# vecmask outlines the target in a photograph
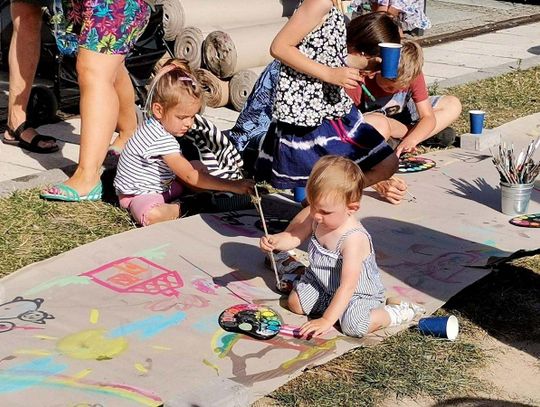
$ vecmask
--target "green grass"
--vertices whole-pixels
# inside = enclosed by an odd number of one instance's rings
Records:
[[[472,109],[478,109],[486,111],[485,128],[494,128],[508,122],[540,111],[540,66],[527,70],[517,69],[513,72],[496,77],[464,85],[443,89],[439,89],[435,86],[430,89],[431,94],[448,94],[457,96],[462,102],[463,109],[460,118],[452,125],[459,134],[467,133],[469,129],[469,122],[468,111]]]
[[[285,385],[269,396],[281,406],[377,406],[389,395],[416,397],[420,396],[441,399],[454,395],[475,392],[486,389],[485,383],[473,379],[470,366],[483,367],[487,361],[487,356],[481,349],[467,338],[467,329],[462,329],[462,338],[454,342],[438,340],[421,334],[412,329],[390,337],[376,346],[356,349],[319,367],[310,370],[298,378]]]
[[[0,199],[0,263],[0,276],[4,276],[26,265],[51,257],[87,243],[128,230],[134,227],[129,215],[124,211],[111,205],[100,202],[89,202],[76,204],[47,202],[39,198],[38,190],[17,191],[9,197]]]

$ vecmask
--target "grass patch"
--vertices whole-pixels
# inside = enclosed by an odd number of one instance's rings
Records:
[[[126,211],[120,209],[114,206],[100,202],[68,203],[55,203],[41,200],[37,190],[17,191],[9,197],[0,199],[0,263],[0,276],[4,276],[20,268],[32,263],[43,260],[90,242],[131,229],[135,227]]]
[[[445,94],[454,95],[461,100],[463,108],[462,113],[459,118],[452,126],[458,134],[469,133],[469,122],[468,111],[472,109],[480,109],[486,111],[485,128],[494,128],[508,122],[540,111],[540,67],[535,67],[527,70],[516,69],[515,71],[496,77],[445,89],[438,89],[436,85],[430,88],[430,94]]]
[[[485,389],[485,385],[473,377],[471,367],[483,367],[487,360],[486,354],[477,346],[467,339],[467,329],[463,330],[460,340],[454,342],[438,340],[421,334],[412,329],[390,337],[376,346],[356,349],[320,367],[312,369],[279,389],[269,396],[283,406],[377,406],[390,394],[395,394],[399,397],[416,397],[420,396],[441,399],[454,395],[470,394]],[[469,332],[475,332],[471,325]]]

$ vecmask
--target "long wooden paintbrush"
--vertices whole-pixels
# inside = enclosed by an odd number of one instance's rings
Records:
[[[255,185],[254,188],[256,196],[252,200],[260,216],[264,232],[267,239],[269,236],[264,215],[262,207],[260,195],[259,196],[257,185]],[[269,253],[272,267],[275,275],[276,281],[276,286],[279,287],[280,285],[280,281],[277,269],[277,265],[272,251]]]

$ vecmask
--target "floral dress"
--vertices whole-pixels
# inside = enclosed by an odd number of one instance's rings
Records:
[[[341,87],[323,82],[316,78],[299,72],[290,67],[282,64],[279,77],[278,88],[276,93],[273,114],[275,120],[299,126],[318,126],[325,118],[330,119],[342,117],[351,110],[352,102]],[[331,67],[340,67],[347,56],[345,17],[336,7],[332,7],[325,21],[306,36],[298,46],[299,51],[312,60]]]
[[[58,48],[61,54],[72,55],[81,47],[93,51],[108,54],[127,54],[146,27],[150,16],[150,5],[143,0],[121,0],[117,1],[107,0],[53,0],[53,14],[51,19]]]
[[[377,4],[381,6],[390,6],[400,10],[399,18],[403,31],[411,31],[415,29],[421,29],[423,30],[431,28],[431,22],[424,12],[424,0],[354,0],[351,4],[353,9],[364,10],[371,10],[371,3]]]

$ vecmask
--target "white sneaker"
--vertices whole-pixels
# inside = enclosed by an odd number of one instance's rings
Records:
[[[425,313],[425,309],[421,305],[406,301],[402,301],[398,304],[386,305],[385,310],[389,313],[391,320],[391,326],[395,326],[403,324],[410,322],[418,315]]]

